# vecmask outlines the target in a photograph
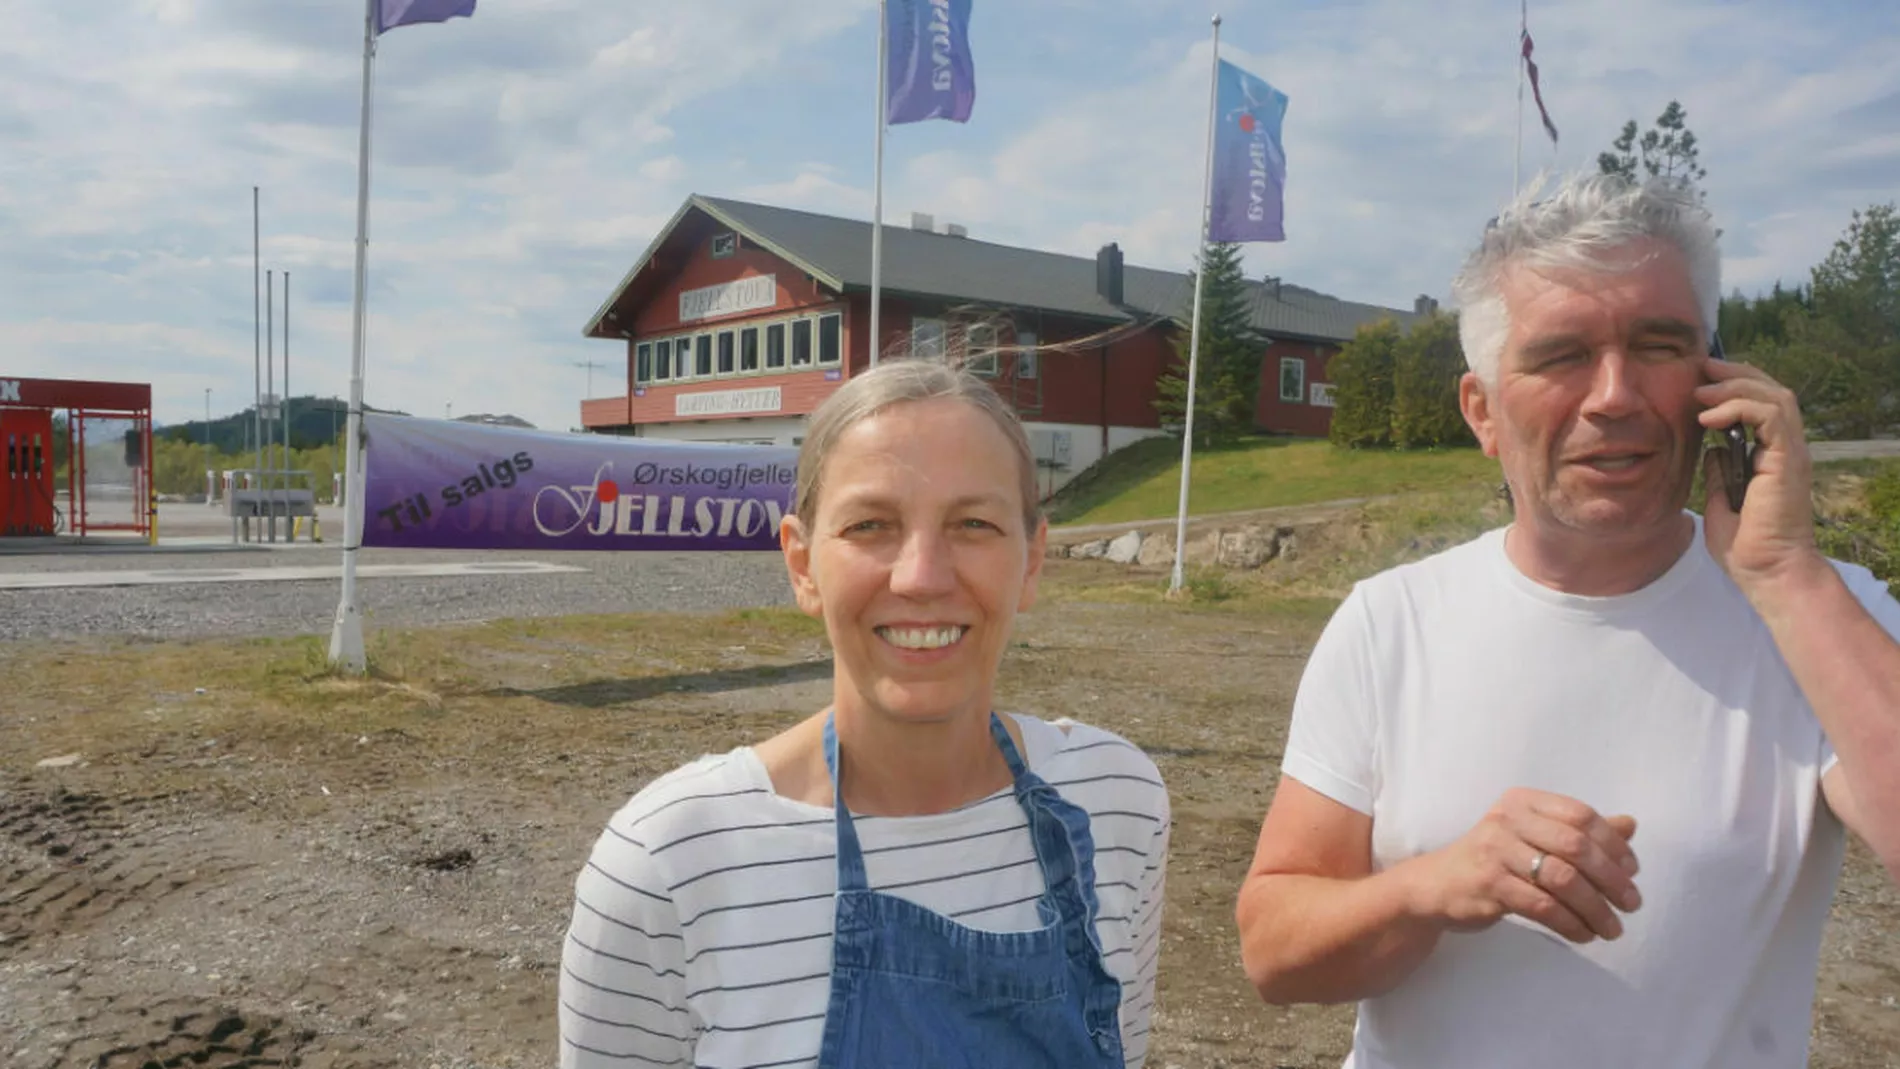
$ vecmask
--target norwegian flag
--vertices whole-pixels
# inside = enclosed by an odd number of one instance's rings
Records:
[[[1527,70],[1534,97],[1541,117],[1544,128],[1555,145],[1559,139],[1558,131],[1549,115],[1541,95],[1538,68],[1532,57],[1533,51],[1533,41],[1526,27],[1521,32],[1521,56]]]

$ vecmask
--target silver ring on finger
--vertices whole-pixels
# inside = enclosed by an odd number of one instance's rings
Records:
[[[1534,858],[1528,869],[1528,879],[1532,884],[1542,886],[1539,882],[1539,877],[1548,855],[1544,851],[1539,851]]]

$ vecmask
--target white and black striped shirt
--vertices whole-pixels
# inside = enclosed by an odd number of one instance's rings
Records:
[[[654,781],[613,816],[579,877],[560,981],[560,1065],[567,1069],[685,1065],[737,1069],[815,1065],[827,1007],[836,879],[833,811],[777,796],[762,763],[748,746],[692,763]],[[1090,815],[1096,853],[1097,927],[1108,970],[1122,982],[1121,1028],[1129,1067],[1144,1064],[1153,1007],[1170,819],[1169,800],[1154,763],[1134,746],[1105,730],[1017,716],[1029,768]],[[1016,931],[1040,926],[1035,903],[1044,890],[1022,809],[1008,789],[948,813],[905,818],[856,817],[870,885],[981,930]]]

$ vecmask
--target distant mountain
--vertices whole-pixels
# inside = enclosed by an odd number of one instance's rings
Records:
[[[511,427],[525,429],[536,429],[534,425],[514,415],[472,414],[460,417],[456,417],[454,421],[480,424],[485,425]]]
[[[328,446],[341,439],[347,422],[348,404],[344,399],[306,396],[290,398],[287,404],[292,449],[306,449]],[[222,453],[241,453],[255,448],[253,437],[255,431],[254,408],[248,407],[243,411],[210,421],[210,435],[213,446]],[[155,436],[196,443],[204,442],[206,434],[205,420],[154,427]],[[275,422],[269,430],[271,440],[282,442],[283,424]],[[404,415],[408,414],[397,410],[385,410],[366,404],[365,411]]]

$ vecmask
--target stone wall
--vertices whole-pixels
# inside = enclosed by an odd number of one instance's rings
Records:
[[[1300,534],[1296,526],[1255,523],[1238,523],[1224,526],[1208,525],[1189,528],[1184,564],[1200,566],[1216,566],[1233,570],[1251,570],[1277,559],[1295,556]],[[1048,549],[1048,556],[1077,559],[1097,559],[1117,564],[1140,567],[1171,567],[1175,559],[1175,533],[1170,529],[1132,530],[1113,537],[1098,537],[1085,540],[1062,539],[1052,534]]]

